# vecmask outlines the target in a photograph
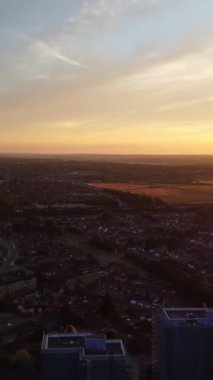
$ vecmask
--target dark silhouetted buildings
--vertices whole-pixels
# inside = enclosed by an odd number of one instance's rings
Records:
[[[153,355],[154,365],[153,378],[160,380],[213,380],[213,362],[212,358],[213,346],[213,309],[201,308],[189,308],[185,309],[179,308],[165,308],[160,311],[158,316],[153,317],[155,322],[153,328],[154,333],[153,348]]]
[[[109,340],[103,335],[85,333],[77,334],[52,334],[44,335],[43,338],[41,350],[41,359],[42,379],[47,380],[116,380],[120,379],[125,380],[131,379],[131,372],[129,363],[122,340],[117,339]]]

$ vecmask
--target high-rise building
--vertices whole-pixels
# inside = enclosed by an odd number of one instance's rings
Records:
[[[116,339],[110,340],[106,339],[105,335],[92,334],[88,333],[80,333],[75,334],[44,334],[41,349],[41,363],[42,379],[47,380],[128,380],[132,378],[129,363],[122,340]]]
[[[213,309],[201,308],[163,308],[158,315],[153,317],[154,322],[153,329],[154,336],[153,343],[153,379],[164,380],[213,380],[213,374]]]

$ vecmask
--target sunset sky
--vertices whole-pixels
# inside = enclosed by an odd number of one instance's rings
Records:
[[[213,0],[4,0],[0,0],[0,153],[20,152],[35,153],[100,153],[145,154],[213,154]]]

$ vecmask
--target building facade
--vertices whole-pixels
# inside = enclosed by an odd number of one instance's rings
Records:
[[[82,334],[52,334],[44,335],[43,338],[41,350],[41,364],[42,380],[120,380],[118,379],[127,380],[132,379],[131,370],[124,346],[120,339],[107,340],[105,336],[100,334],[80,333]]]
[[[153,347],[153,379],[164,380],[208,380],[213,379],[213,362],[212,358],[213,348],[213,309],[209,309],[205,308],[199,309],[192,308],[188,309],[172,308],[164,308],[159,312],[158,319],[155,315],[153,331],[154,332]]]

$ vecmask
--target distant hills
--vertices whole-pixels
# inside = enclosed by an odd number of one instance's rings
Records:
[[[132,155],[98,154],[36,154],[9,153],[7,154],[0,154],[0,158],[14,158],[37,159],[44,159],[69,160],[82,161],[109,162],[122,163],[137,164],[160,165],[190,165],[209,164],[213,164],[213,155]]]

